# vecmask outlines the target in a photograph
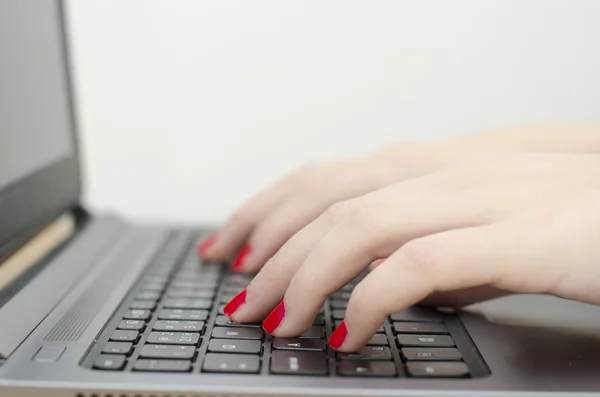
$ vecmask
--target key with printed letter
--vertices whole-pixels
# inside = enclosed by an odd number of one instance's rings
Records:
[[[131,342],[135,341],[138,337],[139,336],[139,332],[135,331],[123,330],[117,330],[112,333],[110,340],[114,341]]]
[[[183,346],[161,345],[145,345],[140,353],[140,357],[144,358],[177,359],[192,359],[195,354],[195,350],[194,346]]]
[[[199,340],[200,334],[198,333],[167,332],[166,332],[151,332],[147,339],[147,343],[152,344],[169,344],[192,345],[197,345]]]
[[[273,348],[279,350],[295,350],[318,351],[324,351],[326,345],[324,339],[297,338],[274,338],[273,344]]]
[[[140,330],[145,326],[145,322],[141,320],[122,320],[117,327],[118,329],[127,330]]]
[[[406,364],[409,375],[415,377],[431,377],[435,378],[446,377],[465,377],[469,375],[469,371],[468,368],[464,362],[409,362]]]
[[[172,309],[166,309],[159,312],[159,319],[164,320],[190,320],[203,321],[208,318],[208,310],[194,310]]]
[[[403,357],[408,361],[445,361],[462,360],[462,356],[459,351],[455,348],[402,348],[401,351]]]
[[[164,299],[163,306],[168,309],[190,309],[199,310],[210,309],[212,306],[212,300],[202,299],[176,298]]]
[[[191,362],[186,360],[155,360],[141,359],[136,361],[133,369],[135,371],[167,372],[189,372],[191,369]]]
[[[132,350],[133,343],[129,342],[107,342],[104,347],[102,352],[108,354],[121,354],[128,355]]]
[[[213,329],[212,336],[214,338],[239,339],[262,339],[264,333],[261,328],[253,328],[231,327],[216,327]]]
[[[291,351],[277,350],[272,352],[271,363],[271,373],[275,374],[294,375],[328,375],[328,368],[326,355],[322,352],[298,351]]]
[[[197,332],[202,333],[204,326],[204,321],[192,321],[170,320],[157,320],[152,328],[152,329],[156,331],[169,331],[192,332]]]
[[[257,354],[261,352],[261,340],[246,340],[224,339],[211,339],[207,350],[211,352],[234,353]]]
[[[371,376],[392,377],[396,376],[397,373],[395,364],[391,361],[377,361],[355,360],[340,360],[338,371],[340,375],[349,376]]]
[[[218,326],[222,326],[241,327],[245,327],[260,328],[262,327],[262,323],[258,322],[250,323],[238,323],[230,320],[227,316],[221,315],[220,315],[216,318],[215,325]]]
[[[422,347],[454,347],[454,342],[450,336],[446,335],[437,335],[405,334],[401,334],[397,336],[398,343],[403,347],[407,346]]]
[[[392,360],[392,355],[389,347],[381,346],[366,346],[353,353],[344,353],[338,352],[338,358],[343,360],[343,359],[366,360]]]
[[[211,353],[207,353],[204,360],[202,368],[204,372],[238,373],[258,373],[260,368],[260,357],[256,355],[242,354],[231,354]]]
[[[125,357],[122,355],[105,355],[103,354],[98,357],[94,364],[94,368],[98,369],[107,370],[121,370],[125,365]]]

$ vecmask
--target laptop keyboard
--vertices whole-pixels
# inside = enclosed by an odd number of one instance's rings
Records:
[[[259,376],[302,375],[344,377],[472,378],[486,376],[489,372],[458,317],[453,313],[413,307],[390,316],[365,347],[354,353],[337,353],[327,345],[327,338],[344,317],[347,303],[357,279],[329,297],[313,324],[304,334],[296,338],[275,338],[265,333],[260,323],[241,324],[232,322],[223,313],[223,306],[250,283],[251,276],[228,272],[227,267],[219,264],[202,264],[193,249],[203,234],[193,231],[175,231],[149,265],[97,338],[81,365],[94,370],[113,371],[188,373],[241,373]]]

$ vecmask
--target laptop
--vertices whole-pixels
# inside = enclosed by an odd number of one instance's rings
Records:
[[[228,272],[228,264],[203,262],[196,253],[195,245],[212,232],[210,226],[134,225],[115,217],[92,214],[80,202],[81,185],[75,106],[69,62],[63,3],[56,0],[1,0],[0,5],[0,397],[40,396],[101,397],[315,396],[526,396],[595,394],[600,388],[600,307],[539,295],[517,295],[484,303],[459,311],[446,308],[411,307],[390,316],[365,347],[355,353],[336,353],[325,344],[336,323],[341,320],[355,281],[329,297],[311,328],[298,338],[274,338],[264,332],[260,323],[236,324],[223,315],[223,305],[248,284],[252,276]]]

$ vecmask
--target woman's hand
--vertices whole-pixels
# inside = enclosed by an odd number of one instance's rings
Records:
[[[200,254],[208,260],[225,260],[240,251],[232,266],[233,271],[256,272],[293,235],[312,221],[330,206],[339,201],[350,199],[395,183],[428,174],[475,152],[474,145],[457,143],[429,144],[406,143],[396,145],[365,157],[333,163],[312,165],[303,168],[248,201],[226,224],[219,232],[199,245]]]
[[[227,312],[235,322],[259,321],[276,308],[264,323],[266,330],[280,337],[296,336],[308,329],[327,297],[353,279],[377,258],[388,258],[356,286],[349,301],[344,322],[333,334],[329,344],[342,351],[353,351],[365,344],[388,315],[436,295],[438,300],[453,291],[462,291],[482,299],[506,291],[529,293],[548,293],[585,302],[600,304],[600,155],[523,154],[477,155],[424,176],[397,183],[352,199],[339,201],[292,237],[267,263],[242,294],[227,307]]]

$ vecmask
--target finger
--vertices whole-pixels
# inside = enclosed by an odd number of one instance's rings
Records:
[[[287,280],[292,278],[296,268],[292,263],[302,263],[311,246],[317,242],[328,229],[323,224],[330,220],[326,217],[319,217],[304,228],[285,243],[276,256],[268,260],[246,289],[236,296],[230,303],[225,306],[224,311],[231,319],[237,322],[252,322],[264,319],[282,299],[288,284]],[[290,262],[281,262],[280,257],[285,257]]]
[[[497,259],[492,257],[498,253],[496,247],[503,246],[502,239],[511,237],[505,235],[494,226],[479,226],[442,232],[411,241],[393,254],[355,287],[348,304],[344,323],[332,335],[330,343],[333,348],[343,351],[354,351],[364,345],[390,314],[399,311],[424,299],[435,292],[442,292],[493,284],[499,277],[502,267],[497,265]]]
[[[248,243],[252,247],[252,251],[241,265],[236,270],[248,272],[255,272],[261,268],[266,262],[270,258],[296,233],[316,218],[326,209],[329,204],[329,200],[324,197],[317,200],[310,200],[303,196],[299,196],[288,199],[261,222],[256,227],[249,238]]]
[[[198,245],[197,250],[200,255],[208,260],[218,261],[227,259],[237,252],[241,248],[256,225],[266,214],[287,198],[294,187],[294,182],[293,178],[286,178],[260,193],[252,198],[235,213],[217,233],[210,236]]]
[[[436,292],[427,297],[419,303],[420,305],[440,307],[453,307],[458,308],[470,305],[476,303],[497,298],[511,294],[510,292],[489,286],[482,286],[454,291],[440,292]]]
[[[464,193],[431,194],[427,191],[406,189],[400,195],[398,191],[372,193],[373,201],[369,201],[369,195],[350,201],[324,217],[339,220],[320,223],[328,230],[317,230],[319,237],[313,245],[295,246],[291,244],[287,252],[280,252],[272,259],[284,267],[289,268],[284,275],[293,279],[281,278],[274,280],[277,286],[277,297],[265,285],[261,285],[261,295],[268,296],[269,302],[275,300],[288,283],[284,304],[286,315],[276,321],[268,318],[264,321],[270,325],[264,328],[275,335],[284,337],[299,335],[310,326],[327,296],[344,286],[361,272],[376,258],[386,257],[409,240],[434,232],[481,223],[478,209],[468,205],[469,201]],[[385,202],[379,202],[378,195],[383,195]],[[269,327],[272,323],[277,325],[273,330]]]

